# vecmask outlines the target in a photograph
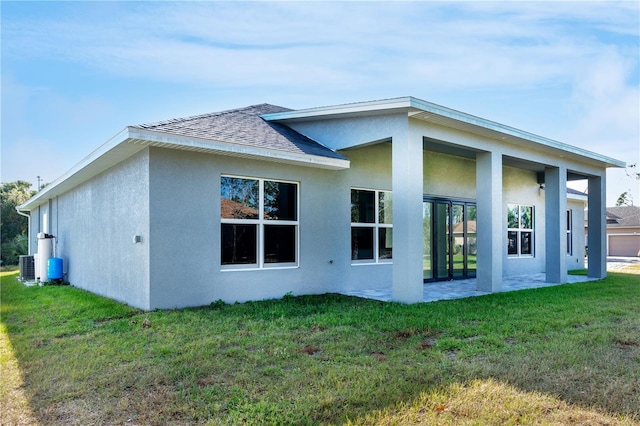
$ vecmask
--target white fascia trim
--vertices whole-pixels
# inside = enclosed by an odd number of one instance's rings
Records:
[[[402,97],[383,100],[361,102],[332,106],[327,106],[273,113],[260,115],[260,117],[267,121],[278,121],[311,118],[322,118],[328,116],[347,114],[356,114],[402,109],[406,109],[408,113],[411,103],[411,97]]]
[[[325,157],[258,148],[203,139],[185,137],[131,127],[127,127],[92,152],[64,174],[17,208],[21,211],[29,211],[46,201],[60,195],[136,153],[148,146],[162,146],[170,148],[223,154],[271,161],[336,170],[348,169],[351,161],[344,159],[336,159]]]
[[[421,110],[463,122],[511,136],[537,143],[546,146],[593,159],[613,167],[626,168],[626,162],[618,160],[577,147],[515,128],[445,107],[427,102],[416,98],[411,98],[411,106]]]
[[[572,200],[581,201],[585,203],[587,202],[588,198],[588,196],[587,195],[583,195],[567,193],[567,199]]]
[[[162,146],[172,148],[204,152],[219,153],[234,156],[279,162],[337,170],[347,169],[351,166],[349,160],[269,149],[225,142],[202,138],[188,137],[132,127],[128,127],[130,141],[137,144],[155,146]]]

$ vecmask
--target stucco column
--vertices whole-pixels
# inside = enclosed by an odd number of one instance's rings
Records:
[[[498,152],[484,152],[476,154],[476,182],[477,224],[477,291],[493,292],[502,291],[502,266],[506,236],[506,216],[503,211],[502,194],[502,154]]]
[[[423,231],[422,226],[423,184],[423,147],[421,134],[411,128],[408,122],[392,135],[392,179],[393,201],[393,251],[392,296],[394,301],[406,303],[415,303],[423,301]]]
[[[606,238],[606,178],[603,172],[603,176],[588,177],[588,236],[587,240],[588,248],[588,276],[595,278],[602,278],[606,277],[606,257],[607,251]]]
[[[566,213],[567,208],[566,197],[566,190],[567,172],[565,167],[546,167],[545,172],[545,261],[546,282],[551,283],[567,283],[567,269],[566,258],[567,254],[566,233],[567,222]]]

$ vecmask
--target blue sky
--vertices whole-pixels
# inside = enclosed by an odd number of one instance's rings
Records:
[[[1,180],[5,182],[21,179],[35,183],[38,175],[46,182],[53,181],[125,126],[246,106],[266,102],[294,109],[405,96],[413,96],[632,163],[640,163],[640,3],[636,1],[580,2],[77,2],[1,2],[2,48]],[[640,205],[639,183],[620,170],[608,172],[608,205],[612,205],[619,194],[631,189],[635,205]]]

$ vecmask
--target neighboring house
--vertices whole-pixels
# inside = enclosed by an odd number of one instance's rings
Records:
[[[39,231],[55,235],[54,255],[63,259],[68,280],[74,285],[145,309],[170,308],[203,305],[220,299],[229,302],[282,297],[285,293],[310,294],[391,287],[394,300],[407,303],[422,302],[424,282],[476,277],[479,291],[501,291],[503,276],[545,272],[547,282],[565,283],[567,270],[583,266],[584,235],[581,220],[586,196],[566,193],[567,180],[588,179],[589,229],[588,276],[606,276],[605,227],[605,175],[607,167],[625,167],[624,162],[411,97],[392,99],[299,110],[292,110],[267,104],[125,128],[64,175],[18,208],[30,215],[31,248]]]
[[[640,206],[619,206],[617,207],[606,207],[606,214],[607,255],[611,256],[636,257],[640,256]],[[585,233],[588,233],[588,224],[585,227]]]

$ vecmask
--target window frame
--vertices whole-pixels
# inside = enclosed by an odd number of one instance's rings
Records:
[[[573,253],[573,213],[572,209],[567,209],[567,227],[566,231],[567,255],[572,257]]]
[[[385,190],[356,187],[351,187],[349,194],[351,199],[353,191],[362,191],[373,192],[374,196],[374,222],[352,222],[352,209],[349,213],[350,221],[350,240],[351,266],[362,265],[393,264],[393,220],[392,211],[390,211],[391,215],[391,223],[385,223],[380,221],[380,195],[388,192],[391,196],[391,205],[393,202],[393,193],[389,190]],[[371,229],[373,234],[373,257],[370,259],[353,259],[353,232],[354,228],[360,228]],[[382,257],[380,251],[380,231],[391,229],[391,257]]]
[[[507,203],[507,254],[508,258],[531,258],[535,257],[535,206],[531,205],[516,203]],[[518,210],[518,227],[516,228],[510,226],[509,214],[515,206]],[[530,234],[530,238],[529,242],[530,246],[530,253],[522,253],[523,237],[526,234]],[[523,209],[531,209],[530,227],[525,227],[523,223]],[[516,233],[516,253],[509,253],[510,233]]]
[[[254,219],[222,218],[222,202],[223,198],[221,188],[219,200],[220,235],[219,242],[221,271],[280,269],[289,269],[299,267],[300,257],[300,182],[282,179],[268,178],[227,174],[221,174],[219,180],[221,186],[223,178],[243,179],[247,180],[258,181],[258,217]],[[256,263],[243,263],[223,264],[223,228],[224,224],[239,225],[254,225],[256,229]],[[269,219],[265,213],[265,182],[274,182],[295,185],[295,220]],[[292,226],[294,230],[294,252],[295,260],[291,262],[267,262],[265,258],[265,229],[271,226]]]

